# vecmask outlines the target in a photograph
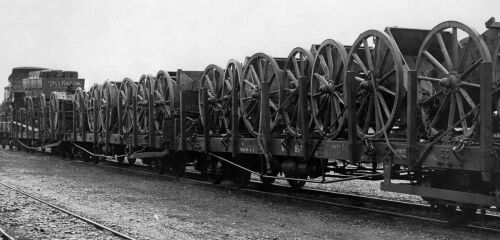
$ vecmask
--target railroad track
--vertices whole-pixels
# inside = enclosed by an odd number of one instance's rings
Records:
[[[98,165],[113,169],[117,169],[138,174],[178,180],[214,187],[253,194],[260,196],[264,195],[281,198],[329,206],[345,208],[361,211],[421,221],[438,224],[445,226],[450,226],[448,222],[444,220],[438,219],[438,214],[428,205],[374,197],[354,194],[337,192],[306,188],[295,190],[288,186],[280,185],[265,185],[258,181],[251,181],[248,188],[239,188],[233,185],[223,184],[213,184],[203,179],[201,175],[193,171],[187,171],[184,177],[177,177],[166,174],[160,175],[153,169],[146,166],[136,165],[131,166],[113,161],[102,161]],[[472,224],[465,225],[457,225],[457,227],[500,234],[500,228],[496,228]],[[500,216],[492,215],[482,215],[481,218],[489,222],[500,222]],[[93,165],[93,163],[82,161],[77,162]],[[345,200],[338,203],[339,197]],[[419,211],[422,214],[411,214]],[[386,210],[383,208],[389,208],[392,210]]]
[[[124,233],[122,233],[104,225],[88,218],[82,216],[78,214],[57,206],[29,193],[28,193],[13,186],[12,185],[0,182],[0,185],[27,197],[27,198],[35,200],[56,210],[67,214],[73,217],[81,220],[95,227],[104,231],[107,231],[120,238],[130,240],[134,240],[136,239]],[[4,239],[16,239],[12,235],[7,233],[5,230],[0,227],[0,236]]]
[[[2,227],[0,225],[0,239],[3,240],[15,240],[15,238],[6,230]]]

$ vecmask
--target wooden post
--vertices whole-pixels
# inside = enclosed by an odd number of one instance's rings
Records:
[[[408,77],[407,80],[408,85],[407,98],[407,146],[407,159],[409,162],[409,169],[413,170],[416,168],[415,164],[417,156],[417,150],[416,146],[417,140],[417,116],[418,112],[417,97],[417,75],[415,70],[411,70],[406,73]]]
[[[73,108],[72,117],[73,115],[73,123],[72,130],[73,134],[72,138],[73,137],[72,141],[77,141],[77,131],[76,126],[77,128],[76,120],[77,118],[76,113],[75,109],[76,111],[76,95],[75,98],[72,102]]]
[[[300,122],[300,127],[302,131],[303,147],[303,160],[308,162],[311,157],[310,129],[309,126],[309,114],[307,110],[307,96],[308,98],[307,87],[308,80],[305,76],[300,76],[298,80],[299,96],[299,107],[298,118]]]
[[[263,81],[261,84],[261,96],[260,123],[260,127],[262,132],[258,134],[262,134],[263,139],[262,143],[263,147],[263,151],[266,157],[267,162],[267,166],[266,170],[269,171],[271,164],[271,160],[269,156],[269,150],[271,142],[271,136],[270,138],[271,131],[270,126],[270,122],[269,99],[269,82]]]
[[[360,161],[361,151],[357,134],[356,108],[355,97],[355,73],[351,71],[347,71],[346,80],[344,86],[345,100],[347,104],[348,129],[349,147],[349,158],[352,162],[356,162]]]
[[[204,151],[206,154],[210,152],[210,140],[208,118],[208,96],[207,87],[206,89],[205,87],[201,89],[202,93],[202,99],[201,99],[203,106],[203,110],[202,108],[204,118],[203,121],[203,130],[205,141],[204,139],[205,148],[204,146]]]
[[[180,92],[180,136],[181,134],[180,141],[180,150],[184,151],[185,149],[185,144],[186,136],[185,129],[186,121],[184,101],[184,92],[182,89]]]
[[[231,121],[232,125],[231,134],[232,156],[234,160],[238,156],[239,150],[239,138],[238,134],[239,134],[238,130],[239,124],[239,100],[238,102],[240,88],[239,83],[237,80],[233,79],[233,89],[231,95],[231,102],[232,100],[231,107]],[[235,68],[238,68],[239,63],[235,63]]]
[[[486,181],[490,180],[491,176],[490,175],[491,171],[499,172],[499,165],[493,156],[492,141],[493,136],[492,133],[492,115],[491,86],[493,73],[492,68],[492,62],[484,62],[479,66],[480,76],[480,147],[480,152],[481,166],[485,174],[483,174],[483,180]]]

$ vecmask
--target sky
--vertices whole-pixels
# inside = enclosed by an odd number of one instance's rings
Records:
[[[383,30],[388,26],[429,29],[446,20],[456,20],[473,27],[480,32],[485,31],[484,22],[494,15],[500,20],[500,1],[496,0],[426,0],[422,1],[410,0],[337,1],[333,0],[300,1],[296,0],[214,0],[210,1],[194,0],[107,0],[17,0],[13,1],[0,1],[0,96],[3,96],[3,89],[8,83],[8,77],[15,66],[35,66],[57,69],[79,71],[79,76],[86,79],[86,90],[94,83],[101,83],[106,80],[121,81],[125,76],[137,80],[144,73],[156,74],[160,70],[174,71],[178,69],[203,71],[208,64],[216,64],[224,68],[229,59],[243,61],[245,57],[258,52],[263,52],[275,57],[286,57],[294,47],[310,48],[311,44],[320,43],[325,39],[331,38],[350,46],[359,34],[369,29]]]

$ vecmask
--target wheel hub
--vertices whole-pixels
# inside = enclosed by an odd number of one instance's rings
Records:
[[[460,86],[460,82],[461,82],[459,77],[455,74],[450,74],[449,76],[440,80],[439,83],[442,86],[446,88],[452,89],[456,89]]]

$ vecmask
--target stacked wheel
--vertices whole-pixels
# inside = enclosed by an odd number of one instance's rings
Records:
[[[240,112],[243,121],[249,134],[255,137],[262,134],[261,121],[269,121],[271,132],[280,133],[279,129],[278,129],[280,117],[279,107],[283,97],[283,89],[281,85],[282,72],[277,63],[272,57],[262,53],[257,53],[250,58],[246,64],[242,81],[240,84]],[[267,82],[269,86],[269,98],[265,99],[262,98],[262,82]],[[261,111],[269,111],[270,119],[261,119]],[[268,101],[269,109],[261,109],[261,105],[262,101]]]
[[[313,65],[309,93],[314,126],[313,131],[315,137],[320,137],[328,139],[333,139],[345,132],[346,118],[345,110],[346,106],[343,93],[344,89],[343,79],[344,71],[346,67],[347,53],[344,46],[335,40],[327,39],[319,46]]]
[[[99,123],[100,127],[105,134],[116,133],[118,130],[118,107],[119,103],[118,94],[119,94],[117,86],[113,82],[106,81],[103,85],[99,100],[100,101],[99,112]]]
[[[199,98],[200,117],[203,127],[208,129],[210,135],[219,135],[226,132],[224,127],[223,108],[224,94],[223,96],[222,88],[228,86],[223,86],[224,82],[224,70],[218,66],[211,64],[205,68],[201,78],[201,88],[205,90],[199,91]],[[207,100],[206,113],[205,110],[204,101],[203,99],[204,95],[204,91],[206,91],[207,96]]]
[[[360,35],[351,48],[347,60],[347,71],[355,72],[355,79],[346,79],[354,82],[354,94],[356,106],[356,119],[358,136],[363,139],[370,138],[376,138],[389,133],[401,114],[403,105],[403,101],[405,94],[402,56],[398,47],[394,40],[385,33],[374,30],[368,30]]]
[[[132,132],[134,124],[134,117],[135,113],[134,104],[137,105],[137,86],[130,78],[124,78],[120,86],[119,93],[119,101],[118,114],[121,128],[119,133],[126,136]]]
[[[480,79],[479,64],[492,61],[488,48],[478,32],[462,23],[450,21],[439,24],[431,30],[421,46],[417,60],[416,69],[418,76],[418,93],[419,109],[427,138],[431,138],[444,131],[452,130],[448,136],[441,140],[445,141],[458,141],[469,138],[478,128],[479,122],[475,113],[478,109],[480,98],[480,85],[491,85],[486,79]],[[466,35],[465,39],[460,42],[458,38],[459,35]]]
[[[154,82],[152,91],[153,105],[155,111],[154,116],[154,127],[156,133],[161,133],[164,129],[165,126],[164,119],[172,117],[173,113],[174,103],[174,91],[175,83],[169,75],[169,74],[161,70],[157,74]]]

